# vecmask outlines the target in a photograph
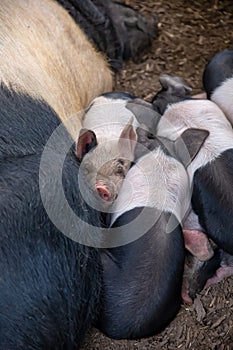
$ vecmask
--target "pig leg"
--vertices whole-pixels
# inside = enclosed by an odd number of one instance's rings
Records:
[[[232,276],[233,274],[233,256],[225,252],[223,252],[223,256],[222,258],[221,265],[217,270],[214,276],[208,280],[205,287],[207,287],[213,284],[219,283],[221,281],[226,277]]]
[[[207,99],[207,94],[205,92],[201,92],[203,93],[196,94],[192,96],[192,98],[197,99]]]
[[[194,230],[183,230],[183,234],[184,238],[185,246],[186,249],[195,256],[201,261],[206,261],[210,259],[213,255],[213,250],[211,245],[207,237],[202,231]]]
[[[191,208],[188,214],[183,222],[183,233],[185,245],[185,247],[191,254],[195,256],[201,261],[206,261],[213,257],[213,250],[211,245],[206,235],[202,232],[202,228],[199,223],[198,216],[194,213],[192,209]]]
[[[227,266],[225,267],[221,267],[217,270],[215,275],[207,281],[205,287],[207,287],[211,285],[216,284],[223,280],[226,277],[232,276],[233,274],[233,266]]]

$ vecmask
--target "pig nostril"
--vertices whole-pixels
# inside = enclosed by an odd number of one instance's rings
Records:
[[[104,193],[103,192],[102,197],[103,199],[107,201],[109,198],[108,194]]]
[[[109,201],[111,196],[110,193],[110,192],[106,187],[102,186],[98,185],[100,186],[96,186],[96,189],[100,197],[105,201]]]

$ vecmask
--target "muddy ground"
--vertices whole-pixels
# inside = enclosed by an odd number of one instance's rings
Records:
[[[159,37],[155,40],[151,51],[144,55],[141,63],[128,62],[117,77],[115,89],[127,91],[149,100],[160,87],[157,77],[162,73],[167,73],[177,75],[186,79],[193,88],[193,93],[198,93],[202,91],[202,72],[207,61],[216,53],[226,48],[233,49],[233,0],[201,0],[195,1],[183,0],[143,0],[128,0],[127,3],[144,14],[157,13],[159,20]],[[161,349],[222,350],[233,350],[233,276],[216,285],[204,290],[197,298],[192,306],[183,305],[175,320],[161,333],[148,339],[129,341],[113,341],[94,329],[88,335],[81,350],[89,350],[95,349],[104,350],[129,350],[143,349],[157,350]]]

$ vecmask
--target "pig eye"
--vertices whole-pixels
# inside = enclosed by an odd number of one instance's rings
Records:
[[[125,173],[123,167],[120,165],[118,165],[116,171],[116,175],[123,177],[125,177]]]
[[[125,163],[126,162],[122,159],[118,159],[118,163],[123,166]]]
[[[155,139],[155,137],[152,133],[148,133],[147,136],[148,139]]]

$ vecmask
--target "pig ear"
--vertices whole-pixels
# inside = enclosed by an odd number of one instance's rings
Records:
[[[172,76],[167,74],[161,74],[159,78],[160,83],[162,87],[170,93],[173,94],[188,95],[192,92],[192,88],[181,78],[176,76]]]
[[[141,99],[135,99],[132,101],[127,102],[126,107],[128,109],[134,114],[139,124],[144,124],[148,130],[152,133],[155,132],[158,123],[161,117],[161,115],[154,110],[152,104]]]
[[[198,153],[203,144],[207,137],[208,137],[209,133],[207,130],[191,128],[186,130],[181,134],[181,135],[175,142],[175,150],[176,156],[183,164],[186,168],[188,166]],[[185,150],[184,143],[186,147],[186,149]]]
[[[97,145],[97,142],[95,133],[93,131],[85,129],[81,129],[78,140],[76,148],[76,156],[80,162],[81,160],[82,162],[83,157],[94,147]]]
[[[136,144],[137,138],[136,132],[135,132],[132,124],[133,122],[133,117],[132,117],[129,122],[124,128],[121,133],[118,143],[120,154],[123,157],[127,159],[132,160],[134,159],[134,152]]]

